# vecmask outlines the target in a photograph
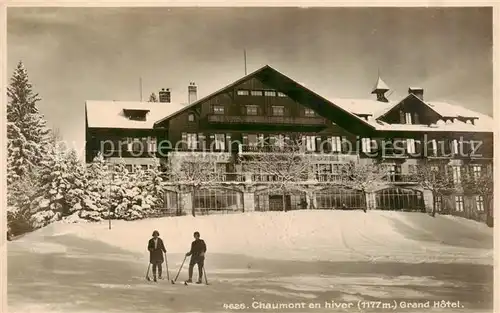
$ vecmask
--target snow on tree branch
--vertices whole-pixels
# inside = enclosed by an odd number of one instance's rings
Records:
[[[387,168],[381,164],[371,163],[349,162],[342,167],[341,180],[342,185],[349,188],[365,192],[376,189],[383,185],[387,184],[389,172]]]

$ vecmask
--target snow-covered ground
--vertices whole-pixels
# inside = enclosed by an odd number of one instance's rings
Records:
[[[251,309],[252,303],[279,303],[302,302],[313,304],[331,302],[356,303],[361,300],[394,301],[462,301],[461,305],[466,312],[491,311],[493,289],[493,230],[481,223],[450,216],[431,217],[425,214],[375,211],[364,212],[330,211],[296,211],[236,214],[220,216],[180,217],[145,220],[132,222],[113,221],[111,231],[107,223],[91,224],[71,224],[59,222],[8,243],[9,312],[80,312],[229,312],[242,311],[224,309],[224,304],[245,303],[248,312],[277,312],[277,310]],[[210,286],[196,286],[170,285],[167,280],[154,284],[144,280],[147,264],[146,243],[155,228],[159,231],[167,246],[170,276],[175,275],[192,240],[192,233],[199,230],[208,247],[206,266]],[[330,312],[337,310],[324,307],[310,312]],[[178,280],[186,279],[186,265]],[[289,309],[280,312],[302,312],[307,310]],[[425,309],[431,312],[443,312],[439,309]],[[422,312],[420,308],[404,312]]]
[[[276,212],[217,215],[194,217],[190,216],[144,220],[132,222],[120,221],[112,221],[112,230],[108,230],[108,222],[93,224],[68,224],[60,222],[27,236],[20,242],[40,236],[57,236],[65,234],[73,234],[82,238],[96,240],[137,253],[146,253],[146,242],[150,237],[153,230],[158,230],[170,253],[183,253],[189,249],[194,231],[199,231],[206,242],[210,253],[243,254],[261,258],[291,260],[354,261],[384,261],[413,263],[428,262],[448,263],[453,262],[492,264],[493,258],[493,230],[480,223],[453,216],[437,216],[433,218],[425,214],[396,212],[372,211],[365,213],[361,211],[292,211],[290,212]],[[41,250],[59,248],[45,245]]]

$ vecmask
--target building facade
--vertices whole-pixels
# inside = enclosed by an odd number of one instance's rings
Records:
[[[217,188],[203,188],[183,191],[166,187],[165,206],[179,210],[219,211],[305,209],[377,209],[430,211],[434,206],[438,212],[446,212],[482,220],[492,214],[492,203],[484,195],[461,186],[463,177],[478,177],[492,172],[493,148],[493,121],[491,117],[449,103],[428,101],[422,88],[410,87],[407,96],[397,101],[389,101],[386,95],[390,88],[379,78],[372,92],[373,99],[327,99],[269,66],[264,67],[205,97],[198,100],[196,84],[190,83],[188,87],[189,100],[186,105],[171,103],[170,90],[161,90],[158,103],[110,101],[86,101],[87,162],[91,162],[100,151],[112,162],[123,160],[132,169],[133,163],[146,168],[153,165],[153,159],[158,158],[163,165],[176,158],[186,160],[200,154],[216,158],[214,171],[220,183]],[[290,140],[299,140],[310,157],[313,175],[305,180],[306,189],[285,194],[269,188],[274,178],[269,175],[249,171],[246,165],[256,154],[274,153],[275,148]],[[377,164],[386,168],[386,179],[369,190],[350,188],[333,183],[345,163],[366,164]],[[422,186],[415,177],[415,170],[424,165],[446,174],[454,185],[453,192],[436,194]]]

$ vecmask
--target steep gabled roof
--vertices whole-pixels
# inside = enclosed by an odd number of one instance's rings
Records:
[[[393,110],[395,108],[405,101],[411,98],[418,100],[422,105],[424,105],[437,114],[441,116],[439,113],[434,110],[434,109],[421,99],[412,93],[411,93],[406,96],[406,97],[399,101],[395,103],[391,106],[382,111],[378,112],[378,115],[374,116],[377,120],[383,117]]]
[[[364,127],[365,129],[374,130],[373,126],[365,122],[366,121],[355,114],[332,102],[306,87],[302,84],[292,79],[268,65],[266,65],[247,75],[224,87],[211,94],[200,99],[178,111],[172,113],[157,121],[155,124],[156,125],[177,115],[232,88],[249,79],[255,77],[265,80],[266,83],[278,91],[285,93],[289,97],[305,105],[310,106],[317,111],[328,112],[331,117],[326,117],[332,119],[335,117],[335,121],[339,126],[344,127],[347,131],[351,127]]]
[[[253,72],[246,75],[230,84],[225,86],[214,92],[206,96],[201,98],[177,111],[165,116],[154,123],[156,125],[161,123],[191,108],[216,96],[237,85],[254,76],[265,69],[270,68],[269,64],[260,68]]]

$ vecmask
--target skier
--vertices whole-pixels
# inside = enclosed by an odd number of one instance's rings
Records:
[[[198,266],[198,278],[197,284],[202,284],[203,271],[205,255],[207,249],[204,240],[200,239],[200,234],[197,230],[194,234],[195,239],[191,245],[191,249],[187,254],[186,252],[186,257],[191,256],[189,267],[189,279],[185,282],[190,283],[192,282],[193,270],[195,264],[199,265]]]
[[[148,243],[148,249],[150,252],[150,262],[153,266],[153,271],[154,281],[157,282],[156,273],[158,267],[158,278],[162,280],[162,264],[164,260],[163,253],[166,253],[166,249],[162,240],[159,236],[159,232],[155,229],[151,238]]]

